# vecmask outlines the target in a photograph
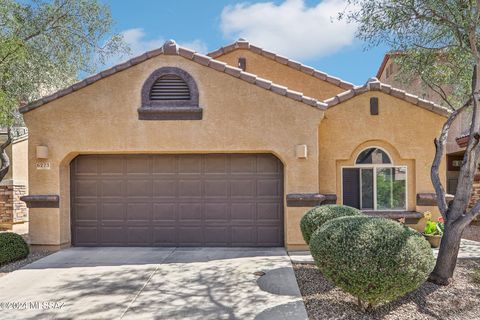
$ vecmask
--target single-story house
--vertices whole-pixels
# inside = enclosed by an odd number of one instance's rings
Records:
[[[284,246],[291,250],[306,248],[298,226],[301,216],[313,206],[329,203],[344,204],[360,208],[370,214],[405,220],[414,227],[422,228],[422,211],[436,210],[429,171],[434,152],[433,140],[449,112],[442,107],[381,83],[374,77],[360,88],[302,64],[259,48],[242,39],[207,55],[203,55],[168,41],[161,47],[90,77],[61,91],[21,108],[29,133],[29,195],[22,198],[30,209],[30,238],[33,245],[48,246],[55,249],[68,246]]]

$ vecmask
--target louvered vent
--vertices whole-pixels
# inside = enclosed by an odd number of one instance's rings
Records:
[[[190,92],[189,88],[187,84],[183,79],[176,75],[165,75],[156,80],[156,81],[152,87],[150,93],[150,100],[155,101],[183,100],[191,100]]]

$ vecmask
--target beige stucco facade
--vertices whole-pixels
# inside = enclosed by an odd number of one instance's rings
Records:
[[[416,193],[431,193],[433,188],[430,178],[430,168],[434,153],[433,139],[438,133],[445,120],[445,118],[396,98],[381,92],[368,92],[338,105],[329,108],[326,112],[319,131],[319,193],[334,193],[338,195],[337,203],[342,203],[342,181],[341,176],[342,168],[354,166],[355,160],[360,152],[369,147],[380,147],[389,154],[395,166],[407,166],[407,210],[423,212],[429,210],[438,215],[436,207],[419,207],[416,203]],[[370,115],[370,97],[377,97],[379,101],[379,115]],[[416,227],[420,230],[424,223],[423,218]],[[439,172],[445,172],[444,161]],[[441,179],[445,184],[445,174]]]
[[[337,203],[341,203],[340,171],[342,166],[351,164],[360,150],[368,146],[381,146],[389,152],[396,164],[405,164],[408,168],[408,210],[425,210],[416,206],[415,195],[419,192],[433,192],[429,177],[429,165],[433,156],[433,140],[444,120],[442,116],[415,106],[403,100],[378,92],[367,92],[331,108],[320,108],[289,98],[177,55],[162,54],[103,78],[83,88],[24,113],[24,118],[29,130],[29,194],[34,195],[59,195],[59,208],[30,208],[30,237],[32,244],[57,247],[70,245],[70,163],[77,155],[84,154],[261,153],[272,153],[284,164],[284,194],[301,193],[335,193],[338,197]],[[164,66],[181,68],[192,76],[199,88],[199,103],[203,110],[203,119],[163,121],[139,120],[137,109],[141,106],[141,88],[152,72]],[[273,61],[263,60],[248,51],[234,51],[249,58],[247,71],[302,92],[322,99],[340,93],[342,89]],[[284,198],[284,245],[290,249],[304,249],[305,245],[300,233],[299,222],[308,207],[290,207]],[[368,110],[371,95],[380,98],[380,114],[372,117]],[[48,146],[49,159],[37,159],[36,146]],[[295,150],[297,145],[307,145],[309,156],[305,159],[297,157]],[[50,170],[37,170],[37,163],[49,162]],[[219,59],[230,63],[236,56],[231,55]]]

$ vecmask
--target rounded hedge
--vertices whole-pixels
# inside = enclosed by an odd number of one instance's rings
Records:
[[[322,205],[314,208],[308,211],[302,218],[300,222],[301,231],[304,239],[308,245],[312,234],[327,221],[341,217],[362,215],[361,211],[355,208],[347,206],[339,205]]]
[[[28,245],[23,238],[19,235],[15,233],[9,232],[2,232],[0,235],[0,265],[1,265],[17,260],[27,257],[29,253],[29,249]]]
[[[325,277],[340,288],[372,306],[382,302],[390,301],[418,288],[427,279],[435,264],[435,260],[429,244],[420,233],[395,221],[374,217],[360,216],[362,217],[346,217],[333,220],[326,223],[313,234],[310,243],[310,249],[315,262]]]

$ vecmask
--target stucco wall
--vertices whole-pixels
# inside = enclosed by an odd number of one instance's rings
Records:
[[[242,57],[246,58],[246,71],[267,79],[296,91],[302,92],[306,95],[320,100],[324,100],[346,90],[337,86],[304,73],[260,55],[245,49],[238,49],[218,57],[215,59],[225,62],[230,65],[238,67],[238,58]]]
[[[22,184],[26,184],[28,179],[28,139],[25,139],[12,144],[13,151],[12,149],[12,160],[13,158],[12,165],[13,163],[12,169],[13,179],[22,183]]]
[[[436,214],[435,207],[416,207],[416,193],[434,192],[430,177],[430,167],[435,152],[433,140],[438,134],[446,118],[378,91],[362,94],[336,106],[329,108],[325,113],[325,117],[320,126],[319,135],[319,189],[321,193],[336,193],[338,197],[338,203],[342,203],[341,184],[341,171],[343,166],[352,166],[359,152],[370,146],[379,146],[386,150],[393,159],[394,165],[407,166],[407,210],[418,211],[433,210]],[[379,97],[379,115],[374,116],[370,115],[370,97]],[[445,172],[445,160],[439,172]],[[441,178],[445,183],[445,174]],[[421,228],[423,221],[417,227]]]
[[[24,114],[29,130],[29,172],[30,194],[60,194],[60,208],[30,209],[31,243],[45,245],[62,245],[70,243],[70,224],[69,163],[77,155],[83,153],[176,153],[243,152],[274,153],[284,164],[285,194],[299,192],[318,192],[318,129],[324,112],[307,105],[284,97],[177,56],[158,56],[126,70],[99,81],[92,85]],[[175,66],[189,72],[196,81],[200,91],[200,104],[204,109],[203,120],[187,121],[139,121],[137,109],[140,105],[140,94],[143,83],[154,70],[164,66]],[[285,208],[285,218],[286,244],[294,246],[303,243],[297,222],[304,212],[296,208]],[[36,170],[35,148],[39,145],[48,146],[51,170]],[[303,161],[295,157],[296,144],[306,144],[309,149],[309,158]]]
[[[417,77],[407,83],[404,82],[398,79],[400,72],[399,66],[395,63],[393,59],[389,59],[387,62],[379,80],[384,83],[389,84],[397,88],[400,88],[412,94],[417,95],[421,98],[435,102],[438,104],[444,104],[444,102],[438,94],[424,84],[419,77]],[[458,152],[463,150],[461,149],[456,142],[456,138],[468,132],[470,121],[471,123],[471,116],[467,113],[462,113],[455,119],[450,128],[446,144],[446,153],[449,154]],[[387,78],[387,68],[392,68],[392,73]],[[449,87],[443,89],[448,93],[452,91]]]

